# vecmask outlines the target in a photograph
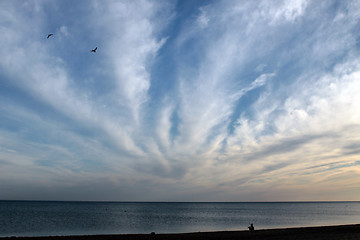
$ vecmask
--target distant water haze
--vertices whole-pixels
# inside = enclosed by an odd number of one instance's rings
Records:
[[[358,223],[360,214],[360,202],[297,202],[232,203],[162,203],[118,202],[68,202],[0,201],[0,236],[37,236],[60,235],[105,234],[128,233],[174,233],[208,231],[237,230],[245,230],[253,222],[255,229],[295,227],[352,224]]]

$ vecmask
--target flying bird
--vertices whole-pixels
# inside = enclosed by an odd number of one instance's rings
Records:
[[[94,49],[90,51],[96,53],[97,47]]]
[[[51,33],[52,34],[48,34],[47,38],[51,37],[53,34]]]

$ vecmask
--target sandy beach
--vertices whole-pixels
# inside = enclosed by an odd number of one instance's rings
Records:
[[[13,239],[20,240],[33,240],[37,239],[44,240],[69,240],[71,239],[78,240],[145,240],[149,239],[168,240],[168,239],[175,240],[231,240],[235,239],[254,240],[299,240],[326,240],[345,240],[360,239],[360,224],[354,225],[329,226],[317,227],[289,228],[276,229],[256,230],[252,232],[248,231],[228,231],[206,232],[189,233],[169,234],[130,234],[108,235],[94,235],[72,236],[59,236],[37,237],[6,237],[0,238],[0,240],[9,240]]]

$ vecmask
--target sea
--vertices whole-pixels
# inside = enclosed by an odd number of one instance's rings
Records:
[[[252,222],[257,229],[315,226],[355,224],[360,224],[360,202],[246,202],[216,203],[208,202],[204,203],[156,202],[74,202],[40,201],[0,201],[0,237],[21,236],[43,236],[108,234],[157,233],[181,233],[190,232],[246,230]]]

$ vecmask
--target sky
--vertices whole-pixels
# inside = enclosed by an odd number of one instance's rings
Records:
[[[360,0],[252,0],[223,1],[161,0],[0,0],[0,199],[7,200],[148,201],[360,201]]]

